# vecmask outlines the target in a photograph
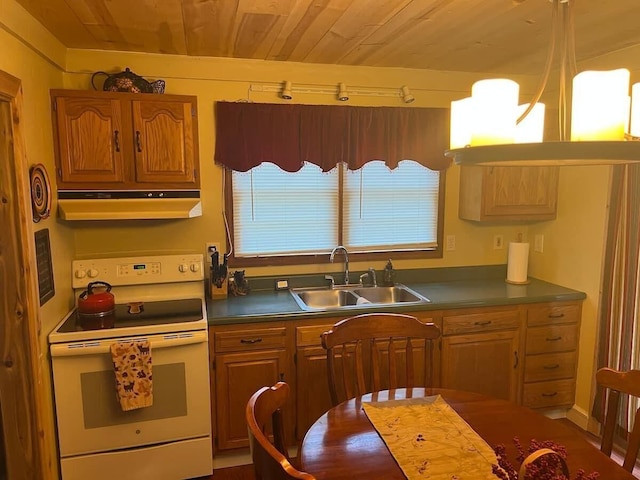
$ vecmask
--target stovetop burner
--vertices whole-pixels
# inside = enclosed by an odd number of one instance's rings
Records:
[[[185,323],[203,320],[202,299],[196,298],[185,299],[156,301],[134,302],[123,304],[116,304],[114,314],[96,318],[89,318],[81,316],[76,312],[68,316],[67,320],[57,329],[57,333],[66,333],[82,331],[161,325],[175,323]]]

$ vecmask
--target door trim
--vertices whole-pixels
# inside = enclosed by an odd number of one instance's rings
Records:
[[[4,231],[0,253],[0,282],[3,286],[0,292],[0,316],[3,320],[0,324],[0,407],[4,421],[3,429],[8,477],[14,480],[57,479],[57,458],[52,457],[53,430],[46,419],[51,416],[51,406],[45,403],[47,398],[41,363],[47,357],[41,353],[40,342],[39,303],[31,213],[28,188],[28,169],[22,125],[23,102],[21,80],[5,72],[0,71],[0,186],[0,231]]]

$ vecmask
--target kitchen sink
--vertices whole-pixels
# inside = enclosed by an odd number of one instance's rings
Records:
[[[384,287],[366,287],[355,289],[354,293],[364,298],[372,303],[385,304],[405,303],[420,302],[426,300],[426,299],[415,292],[402,285],[394,285],[396,286]]]
[[[331,309],[357,305],[358,298],[351,290],[341,289],[330,289],[325,288],[321,289],[311,289],[307,290],[301,289],[295,289],[291,291],[298,304],[305,309]]]
[[[372,307],[428,303],[429,299],[401,284],[387,287],[365,287],[357,285],[326,287],[295,288],[289,290],[297,304],[304,310],[313,311]]]

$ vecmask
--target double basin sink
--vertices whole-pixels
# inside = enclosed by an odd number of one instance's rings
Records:
[[[396,284],[392,286],[372,286],[368,287],[357,285],[326,287],[294,288],[290,290],[294,299],[303,310],[312,311],[358,308],[420,304],[429,302],[430,300],[402,284]]]

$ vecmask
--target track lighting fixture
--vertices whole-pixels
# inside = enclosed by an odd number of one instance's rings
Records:
[[[339,87],[337,99],[340,101],[348,101],[349,97],[347,92],[345,83],[339,83]]]
[[[409,89],[406,85],[401,87],[401,92],[404,103],[411,103],[415,101],[415,97],[410,93]]]
[[[289,81],[284,81],[284,86],[281,93],[281,98],[285,99],[286,100],[290,100],[293,98],[292,93],[292,89],[291,82]]]

